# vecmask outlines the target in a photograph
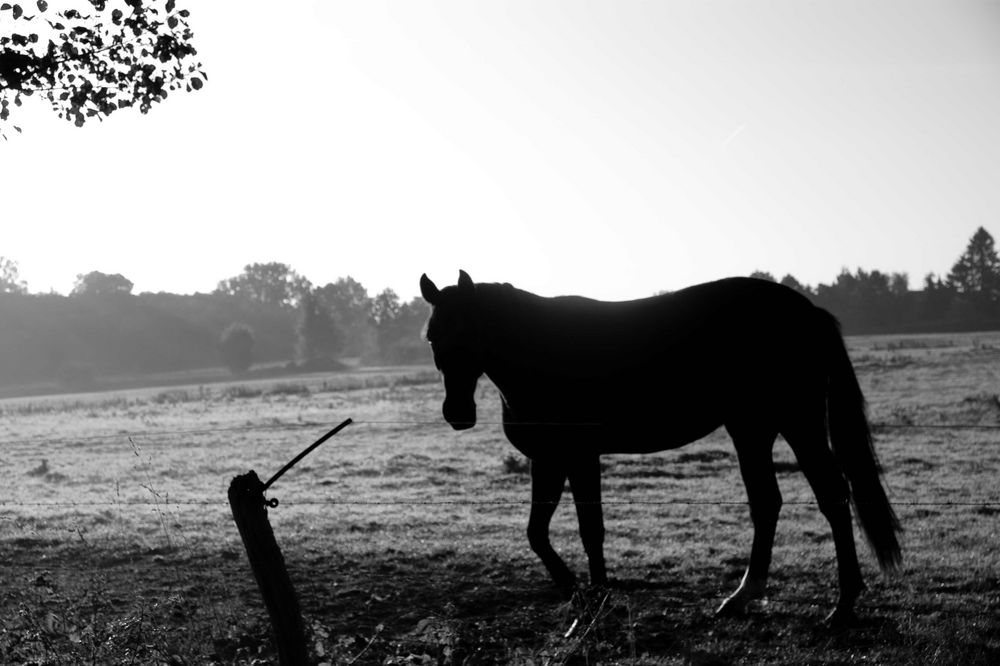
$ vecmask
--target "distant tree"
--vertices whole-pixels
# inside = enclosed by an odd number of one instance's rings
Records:
[[[395,363],[413,363],[427,360],[427,345],[420,340],[420,332],[429,313],[429,307],[420,297],[408,303],[401,303],[396,293],[390,289],[386,289],[375,297],[372,306],[372,321],[375,327],[380,359],[386,362]]]
[[[271,262],[248,264],[240,275],[219,282],[214,293],[228,295],[267,305],[271,305],[297,307],[302,297],[311,291],[311,283],[284,263]]]
[[[381,292],[373,299],[371,307],[371,318],[377,330],[390,327],[400,311],[400,303],[398,295],[391,289],[387,288]]]
[[[771,273],[764,271],[756,270],[751,273],[749,277],[759,279],[766,280],[772,282],[776,282],[775,277]]]
[[[889,275],[889,292],[896,296],[904,296],[909,293],[909,277],[907,273],[895,273],[895,272]]]
[[[368,350],[373,333],[370,317],[372,309],[372,299],[363,285],[349,276],[317,288],[314,292],[319,301],[329,309],[342,333],[344,339],[343,354],[347,356],[363,356]]]
[[[923,289],[920,295],[919,317],[926,322],[933,322],[939,325],[948,317],[956,293],[954,288],[932,273],[928,273],[924,278]]]
[[[297,335],[298,343],[297,348],[299,359],[307,364],[334,359],[341,349],[343,344],[342,335],[329,310],[313,292],[308,292],[302,296],[300,303],[300,316],[297,328]]]
[[[110,3],[105,0],[89,0],[77,3],[89,7],[49,12],[48,0],[29,1],[23,4],[4,2],[0,7],[0,136],[7,138],[3,128],[10,119],[11,106],[20,107],[24,98],[37,94],[46,100],[58,116],[81,126],[94,116],[100,120],[118,110],[138,106],[141,113],[147,113],[153,104],[165,100],[171,90],[199,90],[207,78],[195,56],[187,10],[177,9],[175,0],[124,0]]]
[[[997,254],[993,237],[983,227],[979,227],[970,240],[966,249],[952,268],[947,279],[948,284],[979,307],[992,308],[1000,304],[1000,258]]]
[[[814,293],[810,286],[800,283],[792,274],[786,274],[780,281],[781,284],[807,296],[812,296]]]
[[[120,274],[108,274],[96,271],[85,274],[78,274],[70,296],[79,296],[86,295],[91,296],[124,295],[131,294],[133,283]]]
[[[251,367],[253,359],[254,335],[252,329],[244,323],[234,322],[225,328],[220,336],[219,347],[223,363],[235,374],[245,373]]]
[[[16,262],[0,256],[0,293],[27,294],[27,286],[25,282],[20,279],[18,265]]]
[[[361,283],[348,275],[339,279],[335,282],[316,289],[317,295],[333,310],[344,313],[349,312],[358,312],[366,316],[370,308],[371,299],[368,295],[367,290]]]

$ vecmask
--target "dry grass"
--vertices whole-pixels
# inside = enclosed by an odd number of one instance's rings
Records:
[[[834,635],[819,625],[835,596],[836,576],[830,534],[786,445],[776,447],[785,506],[776,543],[770,601],[742,620],[716,621],[711,612],[742,575],[751,535],[732,446],[722,432],[675,452],[605,458],[607,556],[615,586],[609,593],[590,589],[565,602],[554,593],[526,543],[528,473],[500,432],[497,396],[489,384],[480,388],[481,426],[458,434],[439,421],[441,389],[432,372],[307,376],[302,379],[0,401],[0,462],[10,481],[0,501],[0,576],[0,663],[245,664],[275,662],[266,620],[224,497],[230,478],[254,468],[264,479],[327,428],[349,416],[358,422],[319,449],[279,481],[270,492],[282,502],[270,515],[302,602],[317,663],[631,663],[638,664],[811,663],[990,664],[1000,662],[1000,551],[998,547],[1000,451],[997,430],[884,429],[878,443],[888,483],[905,527],[905,569],[891,581],[880,577],[866,553],[863,564],[872,589],[861,601],[862,626]],[[924,425],[955,423],[1000,424],[1000,335],[850,339],[875,422]],[[553,541],[577,572],[586,569],[572,510],[566,505],[553,523]]]

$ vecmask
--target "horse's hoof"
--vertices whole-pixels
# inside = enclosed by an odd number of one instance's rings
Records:
[[[578,588],[577,581],[574,575],[567,578],[562,578],[559,580],[554,581],[555,586],[559,593],[563,598],[565,600],[570,600]]]
[[[597,588],[609,588],[610,584],[609,580],[606,574],[599,576],[592,576],[590,580],[590,586]]]

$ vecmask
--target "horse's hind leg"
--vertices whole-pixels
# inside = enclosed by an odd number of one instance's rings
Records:
[[[607,585],[606,565],[603,552],[604,530],[600,482],[600,466],[599,457],[595,455],[572,464],[569,471],[570,485],[576,507],[580,534],[588,560],[591,585]]]
[[[575,585],[575,576],[552,547],[549,537],[549,526],[562,494],[567,475],[564,465],[541,459],[532,459],[531,464],[531,491],[532,501],[527,531],[527,535],[531,548],[539,557],[549,572],[555,584],[564,592],[570,591]]]
[[[727,426],[737,451],[741,473],[747,492],[754,532],[749,564],[738,589],[721,604],[716,613],[722,615],[742,615],[751,601],[764,597],[777,521],[782,502],[774,468],[772,454],[776,433],[760,430],[745,430]]]
[[[865,587],[858,560],[851,520],[849,486],[841,473],[836,459],[828,444],[826,426],[821,414],[817,414],[815,419],[782,432],[795,454],[801,470],[806,477],[817,499],[820,510],[827,519],[831,527],[837,557],[840,595],[836,607],[826,619],[831,625],[845,625],[854,621],[854,603]]]

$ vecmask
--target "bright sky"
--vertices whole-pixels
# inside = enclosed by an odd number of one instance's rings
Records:
[[[608,299],[633,298],[758,268],[813,284],[832,281],[842,267],[907,272],[915,289],[927,272],[947,273],[978,225],[1000,236],[1000,2],[958,0],[700,1],[333,1],[179,1],[186,7],[209,82],[200,92],[175,95],[145,116],[126,111],[78,130],[35,102],[14,120],[25,132],[0,145],[0,254],[16,261],[31,291],[69,291],[77,274],[95,270],[126,275],[138,291],[207,292],[251,262],[282,261],[319,285],[350,274],[374,293],[390,286],[406,299],[416,295],[421,272],[450,285],[462,267],[478,281],[505,281],[546,295],[577,293]]]

